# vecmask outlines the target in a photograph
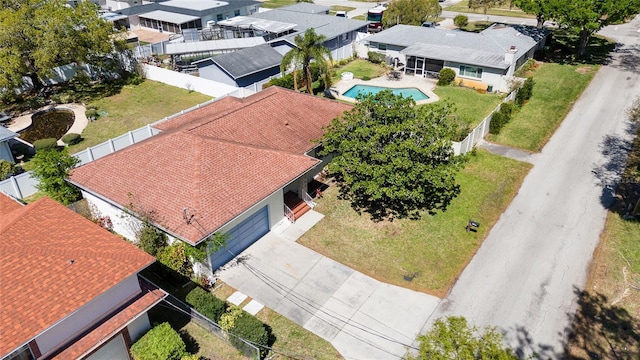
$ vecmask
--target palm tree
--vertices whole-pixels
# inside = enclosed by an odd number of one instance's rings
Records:
[[[303,36],[297,35],[294,39],[296,46],[283,57],[281,65],[281,71],[283,75],[287,68],[293,65],[294,85],[295,90],[297,90],[296,74],[296,70],[301,64],[305,79],[307,92],[312,94],[312,78],[310,64],[312,59],[316,62],[324,72],[328,72],[328,64],[332,59],[330,50],[323,45],[326,36],[316,34],[313,28],[309,28],[305,32]]]

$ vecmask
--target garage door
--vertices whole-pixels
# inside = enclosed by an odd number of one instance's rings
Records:
[[[268,206],[265,206],[226,233],[228,237],[226,243],[228,245],[210,256],[212,268],[214,270],[228,262],[260,238],[269,231]]]

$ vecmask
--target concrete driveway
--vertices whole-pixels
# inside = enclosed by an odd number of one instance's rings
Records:
[[[545,359],[562,357],[568,329],[576,309],[576,291],[584,288],[591,258],[604,225],[608,207],[612,201],[613,187],[626,157],[630,135],[625,111],[640,94],[640,18],[636,18],[633,23],[608,28],[602,33],[625,41],[625,46],[619,49],[611,63],[601,68],[552,138],[537,157],[534,166],[511,204],[490,233],[445,300],[441,303],[431,319],[452,315],[461,315],[477,326],[497,326],[506,332],[506,340],[522,354],[537,352]]]
[[[295,242],[297,238],[323,217],[318,212],[310,211],[295,223],[281,230],[275,229],[259,240],[217,274],[226,283],[330,342],[347,359],[401,359],[437,305],[440,299],[421,293],[380,282],[317,253]]]

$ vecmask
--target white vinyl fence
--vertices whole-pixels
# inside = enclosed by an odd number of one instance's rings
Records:
[[[148,79],[156,81],[173,86],[193,91],[199,92],[203,94],[215,97],[219,97],[237,92],[242,89],[237,87],[206,79],[170,70],[147,64],[141,64],[144,70],[145,76]]]
[[[477,127],[473,129],[465,139],[460,142],[453,142],[454,153],[457,155],[460,154],[464,154],[472,150],[477,143],[485,137],[488,133],[490,128],[490,124],[493,114],[501,108],[502,104],[509,101],[513,101],[518,90],[512,91],[509,95],[505,97],[502,101]]]

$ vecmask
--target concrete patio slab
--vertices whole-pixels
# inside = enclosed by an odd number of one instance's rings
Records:
[[[383,283],[317,253],[295,242],[303,227],[322,219],[312,210],[295,223],[277,232],[270,232],[242,253],[237,260],[217,272],[217,276],[231,286],[330,342],[347,359],[397,359],[403,357],[424,323],[441,300],[429,295]],[[310,215],[308,222],[302,221]]]
[[[248,296],[238,291],[237,291],[227,298],[227,301],[237,306],[239,306],[242,302],[246,300]]]
[[[244,310],[254,316],[258,313],[258,312],[264,308],[264,305],[254,300],[252,300],[242,308]]]
[[[343,96],[343,94],[355,85],[365,85],[392,88],[417,88],[430,98],[426,100],[417,101],[416,104],[421,105],[438,101],[439,97],[432,91],[436,86],[436,79],[426,78],[418,76],[408,75],[404,74],[399,80],[390,80],[385,76],[383,76],[369,80],[363,80],[355,78],[351,80],[339,80],[332,88],[337,99],[349,102],[356,102],[356,100],[349,97]]]

